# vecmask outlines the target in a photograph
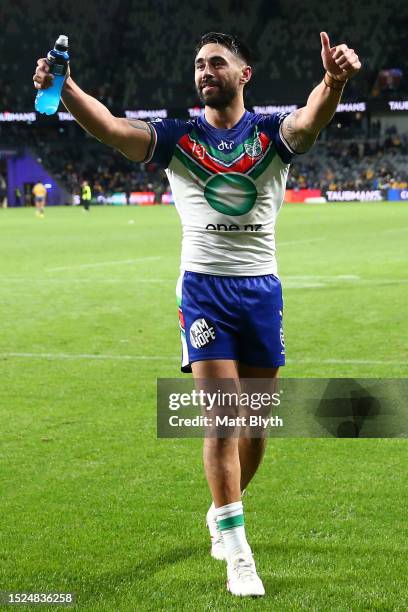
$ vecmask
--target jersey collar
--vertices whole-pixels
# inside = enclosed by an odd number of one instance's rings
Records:
[[[206,128],[216,134],[223,135],[221,134],[230,133],[234,131],[240,130],[250,114],[249,111],[245,110],[242,116],[236,124],[231,128],[217,128],[211,125],[206,119],[204,114],[200,116],[200,119]]]

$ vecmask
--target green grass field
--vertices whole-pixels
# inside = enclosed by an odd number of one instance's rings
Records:
[[[268,595],[262,600],[236,600],[226,593],[224,564],[211,559],[204,518],[210,500],[201,467],[201,440],[156,440],[156,377],[179,377],[179,348],[175,287],[178,271],[180,233],[177,215],[172,207],[136,208],[95,208],[87,215],[77,208],[47,209],[45,220],[36,219],[32,210],[0,210],[1,325],[0,444],[0,591],[75,592],[79,611],[231,610],[316,611],[407,610],[407,449],[406,440],[278,439],[270,442],[264,464],[245,497],[247,530]],[[282,375],[289,377],[407,377],[408,371],[407,295],[408,281],[408,204],[286,205],[280,215],[277,232],[280,273],[284,285],[287,364]]]

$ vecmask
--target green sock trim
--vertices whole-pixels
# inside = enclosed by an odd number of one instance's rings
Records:
[[[218,528],[220,531],[225,530],[244,525],[244,516],[245,515],[242,514],[227,518],[219,520],[218,521]]]

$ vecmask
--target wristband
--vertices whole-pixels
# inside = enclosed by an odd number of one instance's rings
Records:
[[[326,86],[336,91],[341,91],[344,87],[347,80],[347,79],[344,80],[338,79],[334,77],[326,71],[326,72],[323,79]]]

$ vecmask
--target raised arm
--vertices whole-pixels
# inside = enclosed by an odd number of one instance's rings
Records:
[[[141,162],[148,158],[154,137],[153,131],[149,124],[141,121],[115,117],[103,104],[83,91],[73,80],[69,72],[62,92],[62,101],[67,109],[81,126],[90,134],[103,143],[116,149],[131,160]],[[51,86],[53,77],[49,73],[49,65],[44,57],[37,62],[37,67],[33,78],[35,89],[46,89]]]
[[[361,69],[361,64],[356,53],[343,44],[331,48],[329,38],[326,32],[321,32],[322,49],[321,53],[323,64],[326,72],[321,83],[314,88],[309,97],[305,106],[296,110],[286,117],[282,124],[282,135],[293,150],[298,153],[306,152],[314,143],[321,130],[331,121],[342,95],[343,89],[348,79]]]

